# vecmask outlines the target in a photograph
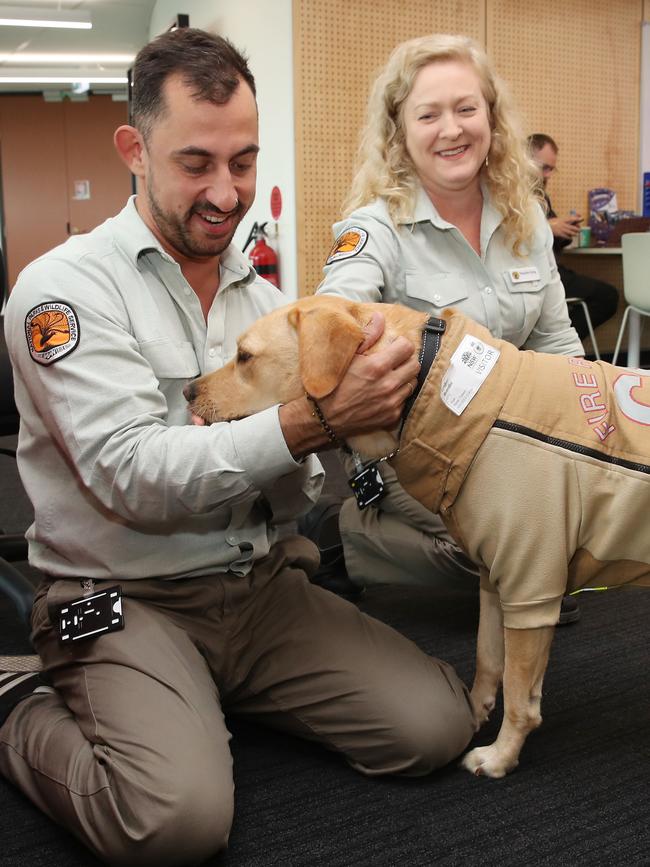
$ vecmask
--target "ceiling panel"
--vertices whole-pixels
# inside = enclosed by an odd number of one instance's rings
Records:
[[[70,30],[45,28],[0,26],[0,77],[37,76],[73,76],[83,80],[85,76],[124,77],[129,64],[123,60],[117,63],[101,62],[69,62],[62,64],[40,60],[34,63],[23,63],[18,60],[30,54],[116,54],[133,56],[148,39],[150,19],[156,0],[51,0],[0,0],[0,6],[18,8],[25,11],[30,9],[49,10],[82,11],[90,15],[93,26],[91,30]],[[8,84],[0,81],[0,92],[50,91],[50,95],[73,90],[73,85]],[[125,91],[124,86],[91,84],[91,91],[100,93]]]

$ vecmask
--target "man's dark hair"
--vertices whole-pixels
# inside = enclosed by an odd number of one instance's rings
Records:
[[[147,140],[154,122],[165,113],[166,108],[163,92],[164,83],[171,74],[180,75],[184,84],[191,89],[194,99],[208,101],[216,105],[227,104],[242,79],[256,94],[254,78],[249,68],[246,57],[235,48],[229,40],[196,28],[181,28],[160,35],[142,48],[136,57],[133,69],[133,82],[131,98],[131,122]]]
[[[541,133],[536,133],[529,135],[527,140],[530,151],[533,153],[541,149],[546,145],[550,145],[554,153],[557,154],[559,150],[558,146],[551,136]]]

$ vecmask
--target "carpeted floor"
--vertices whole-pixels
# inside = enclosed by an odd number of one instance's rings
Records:
[[[542,728],[528,738],[519,768],[503,781],[476,779],[454,765],[420,780],[366,779],[349,769],[338,756],[301,741],[230,718],[236,787],[236,811],[229,851],[206,862],[212,867],[333,867],[382,867],[440,865],[447,867],[557,865],[598,867],[650,865],[650,642],[650,592],[631,590],[581,594],[581,622],[557,630],[546,680]],[[420,588],[377,587],[367,591],[360,607],[405,633],[427,652],[445,658],[471,683],[478,601],[474,593],[435,592]],[[0,867],[93,867],[99,863],[84,848],[25,800],[13,787],[0,779]],[[0,598],[0,653],[29,652],[28,640],[8,604]],[[488,743],[497,732],[501,709],[497,708],[492,721],[476,736],[475,743]]]

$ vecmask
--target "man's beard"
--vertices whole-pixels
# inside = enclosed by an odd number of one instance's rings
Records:
[[[206,202],[196,204],[189,210],[184,218],[179,218],[173,213],[164,211],[156,199],[149,179],[147,186],[147,195],[150,212],[162,236],[168,245],[189,259],[210,258],[217,256],[224,252],[230,244],[233,236],[241,218],[241,205],[238,204],[235,210],[238,217],[237,221],[232,230],[227,236],[217,239],[212,239],[208,236],[200,240],[189,230],[189,222],[193,213],[198,210],[223,216],[223,212]]]

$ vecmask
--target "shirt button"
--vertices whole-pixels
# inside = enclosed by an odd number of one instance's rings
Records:
[[[233,545],[233,546],[237,544],[236,539],[234,536],[230,535],[226,537],[227,544]]]
[[[487,285],[484,289],[484,293],[487,295],[493,294],[492,293],[492,287],[488,286]]]
[[[211,347],[208,352],[208,354],[210,357],[214,357],[216,354],[216,349],[213,347]]]
[[[440,302],[441,298],[440,294],[434,294],[433,299],[436,303]]]

